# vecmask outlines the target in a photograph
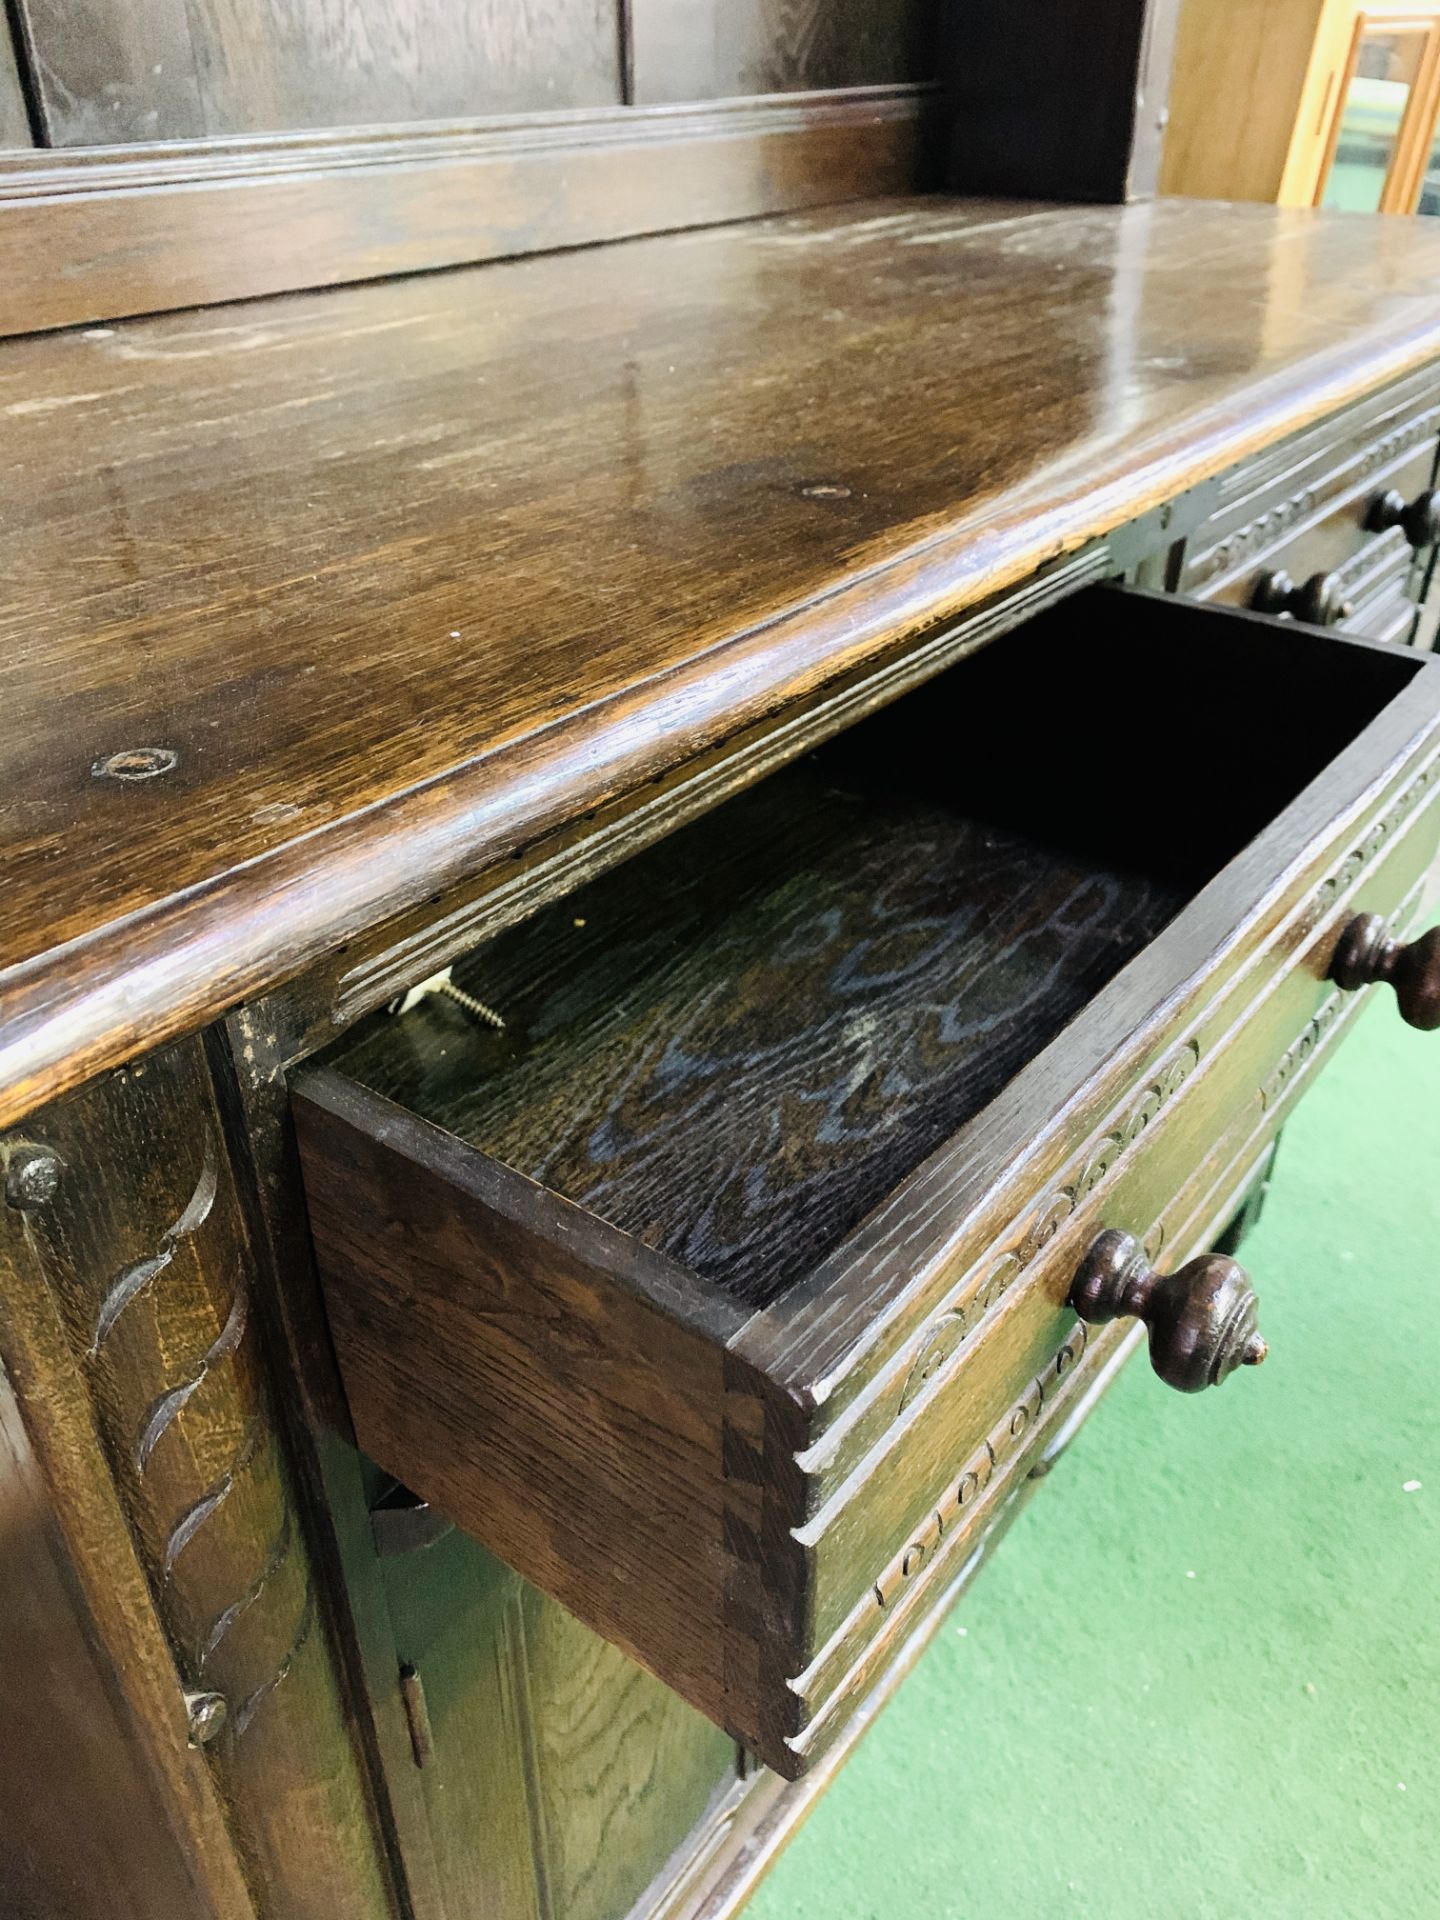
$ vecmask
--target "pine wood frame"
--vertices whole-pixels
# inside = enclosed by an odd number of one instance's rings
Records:
[[[1361,49],[1368,34],[1378,31],[1421,34],[1423,39],[1418,69],[1399,128],[1380,201],[1380,212],[1407,214],[1415,212],[1440,110],[1440,12],[1350,6],[1345,10],[1351,33],[1337,87],[1329,76],[1323,111],[1323,135],[1305,142],[1315,168],[1309,198],[1314,205],[1321,206],[1333,165],[1348,93],[1358,67]],[[1329,38],[1322,29],[1319,45]]]

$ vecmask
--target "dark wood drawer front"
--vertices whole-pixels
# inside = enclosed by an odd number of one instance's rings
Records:
[[[983,1320],[954,1364],[933,1376],[933,1405],[891,1426],[894,1444],[869,1456],[848,1497],[806,1530],[816,1547],[814,1635],[819,1649],[810,1667],[794,1680],[794,1749],[812,1762],[843,1732],[846,1712],[866,1691],[887,1656],[963,1563],[966,1543],[987,1525],[994,1507],[1015,1487],[1012,1461],[1045,1446],[1082,1388],[1069,1380],[1072,1365],[1104,1362],[1115,1328],[1088,1333],[1064,1302],[1082,1252],[1103,1225],[1132,1231],[1159,1263],[1173,1267],[1210,1245],[1235,1210],[1291,1108],[1364,1001],[1316,978],[1316,968],[1358,903],[1400,928],[1412,919],[1437,849],[1437,823],[1432,813],[1395,838],[1361,885],[1357,882],[1316,925],[1303,964],[1280,975],[1253,1017],[1225,1039],[1211,1086],[1199,1072],[1138,1138],[1123,1165],[1081,1202],[998,1312]]]
[[[1335,570],[1334,577],[1343,612],[1336,624],[1345,632],[1393,644],[1407,644],[1416,630],[1418,618],[1417,596],[1423,584],[1423,568],[1400,529],[1392,529],[1367,542],[1348,563]]]
[[[1098,1124],[1078,1134],[1057,1128],[1055,1142],[1069,1153],[1018,1170],[1008,1186],[1014,1209],[997,1232],[991,1213],[965,1224],[937,1272],[938,1296],[929,1314],[881,1359],[873,1353],[862,1388],[804,1458],[812,1504],[810,1524],[840,1499],[863,1461],[868,1491],[885,1452],[929,1400],[948,1394],[973,1358],[972,1373],[998,1366],[1006,1344],[991,1337],[1019,1296],[1030,1313],[1058,1316],[1034,1329],[1036,1351],[1059,1335],[1068,1274],[1100,1225],[1121,1226],[1173,1253],[1173,1203],[1198,1169],[1213,1169],[1215,1146],[1234,1119],[1266,1111],[1265,1087],[1322,1006],[1336,1006],[1338,990],[1324,979],[1340,928],[1359,912],[1378,912],[1397,927],[1413,914],[1440,835],[1440,810],[1425,804],[1440,783],[1440,763],[1428,762],[1385,809],[1368,818],[1321,883],[1300,899],[1274,936],[1225,986],[1218,982],[1183,1031]],[[990,1401],[1004,1396],[1004,1385],[981,1390]]]
[[[1284,610],[1371,638],[1408,639],[1417,595],[1431,547],[1423,505],[1434,481],[1440,410],[1432,406],[1377,435],[1372,428],[1350,443],[1313,452],[1227,504],[1189,540],[1180,591],[1207,600],[1265,611]],[[1318,585],[1329,578],[1334,585],[1323,595]]]
[[[1066,1302],[1079,1259],[1101,1228],[1126,1229],[1167,1267],[1208,1245],[1296,1093],[1359,1000],[1325,984],[1339,930],[1361,909],[1399,925],[1412,910],[1440,828],[1440,662],[1267,619],[1113,588],[1061,605],[825,748],[473,953],[455,974],[465,1004],[437,993],[363,1024],[296,1082],[294,1106],[320,1270],[358,1442],[378,1462],[791,1777],[822,1753],[1018,1484],[1125,1328],[1083,1328]],[[1163,716],[1146,742],[1113,725],[1116,688]]]

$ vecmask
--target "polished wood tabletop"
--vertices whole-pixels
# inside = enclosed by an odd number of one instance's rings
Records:
[[[930,198],[853,206],[399,280],[0,343],[5,540],[0,751],[0,1121],[286,977],[354,933],[694,757],[1236,460],[1440,354],[1440,232],[1430,223],[1175,201],[1121,208],[1039,208]]]

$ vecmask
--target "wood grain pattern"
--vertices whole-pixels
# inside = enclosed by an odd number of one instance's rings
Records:
[[[1258,1113],[1253,1099],[1254,1077],[1284,1031],[1300,1025],[1305,1007],[1324,995],[1313,956],[1303,956],[1240,1029],[1229,1033],[1206,1083],[1200,1079],[1176,1110],[1145,1127],[1141,1155],[1072,1228],[1054,1237],[1045,1254],[1050,1277],[1041,1278],[946,1385],[940,1419],[910,1423],[905,1440],[933,1449],[955,1425],[954,1399],[968,1397],[983,1409],[982,1375],[992,1367],[991,1346],[1010,1349],[1009,1388],[989,1402],[1008,1409],[974,1454],[965,1458],[980,1423],[947,1456],[954,1464],[940,1509],[908,1497],[905,1483],[943,1488],[945,1451],[926,1471],[896,1473],[894,1456],[871,1468],[861,1495],[843,1509],[843,1523],[825,1532],[831,1574],[844,1568],[842,1545],[872,1569],[896,1549],[873,1596],[852,1570],[847,1583],[852,1612],[793,1690],[808,1707],[797,1744],[812,1757],[843,1732],[845,1697],[853,1703],[881,1670],[897,1614],[917,1618],[929,1602],[924,1590],[944,1581],[944,1562],[957,1563],[956,1537],[986,1497],[995,1469],[1050,1401],[1049,1380],[1029,1373],[1073,1325],[1061,1305],[1093,1223],[1123,1218],[1174,1259],[1215,1243],[1217,1232],[1236,1212],[1296,1098],[1313,1075],[1313,1054],[1307,1072],[1287,1079],[1283,1094]],[[1378,905],[1393,906],[1389,924],[1404,926],[1414,910],[1440,827],[1433,809],[1411,813],[1368,881]],[[1032,1321],[1028,1358],[1024,1332],[1012,1324],[1019,1316]],[[1333,927],[1315,943],[1322,955],[1334,938]]]
[[[1042,568],[1021,586],[990,597],[875,670],[851,670],[788,709],[781,723],[759,721],[649,785],[644,797],[624,796],[586,813],[537,843],[524,862],[481,870],[444,895],[442,912],[432,897],[406,914],[363,932],[260,1003],[270,1024],[269,1051],[284,1064],[294,1064],[330,1043],[337,1032],[504,929],[521,921],[802,757],[1075,592],[1106,577],[1114,565],[1105,543],[1095,542]]]
[[[256,1920],[253,1902],[229,1827],[224,1800],[205,1753],[194,1745],[170,1645],[141,1561],[132,1523],[108,1469],[88,1388],[75,1366],[70,1336],[31,1249],[25,1210],[0,1206],[0,1355],[44,1489],[58,1552],[64,1556],[68,1585],[93,1637],[94,1654],[107,1668],[108,1690],[123,1724],[133,1728],[149,1762],[150,1777],[193,1877],[200,1912],[209,1920]],[[46,1850],[5,1870],[14,1879],[63,1880],[68,1867]],[[23,1745],[12,1756],[12,1769],[28,1779],[30,1766]],[[48,1747],[32,1764],[38,1771],[52,1762]],[[51,1832],[48,1846],[64,1845],[66,1834]],[[47,1716],[40,1733],[49,1739],[54,1725]],[[23,1711],[14,1724],[23,1735]]]
[[[620,100],[619,31],[614,0],[475,0],[461,7],[438,0],[350,0],[341,8],[313,0],[188,0],[17,0],[34,60],[47,144],[56,147],[204,137],[608,103]]]
[[[735,1778],[738,1757],[733,1742],[702,1719],[673,1692],[532,1588],[524,1593],[525,1680],[533,1743],[539,1821],[547,1849],[547,1878],[552,1913],[567,1920],[611,1920],[630,1911]]]
[[[425,1683],[436,1744],[417,1776],[427,1801],[437,1861],[440,1911],[465,1915],[490,1911],[511,1920],[618,1920],[688,1836],[735,1771],[734,1746],[667,1689],[458,1531],[433,1547],[386,1563],[384,1572],[398,1658],[413,1666]]]
[[[818,1376],[827,1380],[826,1420],[837,1421],[856,1404],[889,1343],[909,1336],[911,1307],[928,1294],[940,1305],[939,1273],[960,1250],[952,1226],[980,1202],[1008,1212],[1003,1236],[979,1233],[969,1257],[1048,1244],[1054,1229],[1045,1216],[1052,1195],[1069,1213],[1117,1165],[1111,1134],[1192,1038],[1227,1037],[1249,1005],[1298,964],[1315,922],[1414,811],[1434,822],[1437,667],[1405,654],[1271,620],[1101,588],[1091,600],[1118,602],[1106,621],[1107,642],[1134,649],[1118,679],[1139,686],[1157,671],[1157,644],[1207,662],[1167,717],[1167,748],[1194,769],[1206,765],[1213,737],[1243,758],[1248,778],[1207,783],[1203,810],[1171,791],[1183,814],[1167,814],[1158,784],[1142,806],[1109,807],[1108,786],[1076,777],[1057,789],[1010,767],[1012,807],[1063,806],[1069,834],[1123,835],[1130,859],[1180,860],[1201,890],[1116,983],[1071,1022],[1063,1042],[1014,1078],[982,1116],[985,1166],[937,1155],[912,1181],[906,1207],[879,1211],[820,1269],[828,1311],[814,1314],[803,1296],[782,1296],[755,1320],[742,1342],[752,1359],[793,1383]],[[1032,718],[1039,766],[1078,768],[1090,739],[1073,721],[1099,695],[1094,658],[1059,645],[1067,610],[1062,606],[1024,631],[1026,643],[1049,635],[1047,701]],[[977,738],[963,765],[983,779],[1005,758],[1008,739],[987,734]],[[1001,649],[991,649],[966,667],[978,696],[1007,671]],[[1247,721],[1258,729],[1244,746],[1229,691],[1243,680],[1258,696]],[[1137,1021],[1132,994],[1163,1010],[1149,1028]],[[1299,702],[1304,719],[1277,730],[1272,717]],[[1100,1098],[1077,1096],[1086,1078]]]
[[[633,99],[644,103],[930,80],[938,71],[940,7],[937,0],[629,0]]]
[[[1088,1141],[1079,1141],[1063,1187],[1028,1197],[1012,1228],[991,1233],[977,1267],[1012,1271],[999,1293],[999,1314],[982,1305],[972,1320],[973,1341],[941,1354],[925,1385],[932,1405],[899,1400],[902,1374],[871,1366],[849,1432],[827,1435],[805,1453],[806,1477],[831,1500],[798,1532],[816,1551],[810,1624],[818,1638],[832,1631],[832,1646],[801,1688],[826,1711],[835,1679],[880,1627],[865,1597],[866,1574],[922,1526],[948,1458],[960,1467],[990,1408],[1020,1397],[1045,1352],[1066,1332],[1065,1298],[1089,1237],[1103,1225],[1122,1223],[1157,1249],[1207,1244],[1195,1221],[1233,1160],[1247,1166],[1264,1150],[1309,1074],[1297,1069],[1319,1047],[1313,1031],[1326,991],[1319,983],[1344,914],[1319,922],[1303,913],[1288,961],[1272,953],[1275,982],[1256,981],[1238,1021],[1222,1001],[1201,1022],[1201,1061],[1178,1101],[1150,1112],[1129,1144],[1103,1127]],[[1392,927],[1406,924],[1434,855],[1440,823],[1435,808],[1418,804],[1396,815],[1396,825],[1373,822],[1365,838],[1385,850],[1361,884]],[[878,1430],[863,1417],[876,1398],[906,1417]],[[1025,1272],[1015,1273],[1016,1228],[1022,1252],[1034,1243]],[[942,1295],[929,1325],[940,1329],[949,1310]]]
[[[849,93],[652,110],[615,109],[275,138],[0,155],[0,230],[11,267],[0,293],[0,334],[8,335],[481,261],[921,187],[928,182],[921,149],[934,102],[915,88],[875,88]]]
[[[4,345],[0,409],[14,453],[6,511],[23,563],[7,575],[3,637],[11,672],[0,1080],[6,1116],[279,980],[321,953],[605,801],[642,795],[651,781],[856,669],[877,666],[986,594],[1440,353],[1440,235],[1403,223],[1191,204],[1024,215],[940,202],[812,214],[479,270]],[[144,745],[175,752],[175,772],[137,785],[91,773],[111,752]],[[1224,269],[1213,300],[1193,298],[1205,262]],[[1284,301],[1271,304],[1266,263],[1285,262]]]
[[[415,1889],[420,1917],[496,1913],[514,1920],[549,1920],[547,1839],[535,1798],[536,1784],[524,1626],[525,1590],[521,1579],[456,1530],[433,1547],[380,1564],[393,1640],[388,1671],[373,1678],[379,1699],[398,1692],[401,1663],[420,1676],[429,1705],[434,1747],[420,1768],[409,1750],[396,1754],[387,1772],[392,1780],[403,1771],[407,1785],[421,1800],[420,1815],[401,1831],[410,1873],[428,1853],[426,1886]]]
[[[719,1610],[727,1570],[721,1523],[725,1340],[744,1319],[739,1310],[704,1298],[680,1269],[331,1071],[308,1075],[295,1104],[312,1222],[333,1259],[321,1280],[386,1264],[391,1280],[381,1287],[327,1286],[327,1303],[356,1433],[362,1450],[482,1541],[503,1542],[505,1560],[721,1724],[732,1724]],[[450,1348],[459,1363],[453,1370],[432,1365],[432,1342]],[[657,1442],[668,1460],[663,1483],[646,1465]],[[380,1217],[404,1223],[398,1234],[374,1236]]]
[[[256,1276],[293,1336],[286,1362],[295,1401],[305,1407],[324,1478],[328,1522],[344,1565],[340,1574],[366,1682],[358,1713],[373,1724],[376,1752],[415,1920],[448,1920],[477,1911],[534,1920],[559,1904],[552,1888],[592,1905],[598,1920],[619,1920],[633,1889],[651,1880],[682,1845],[708,1799],[734,1772],[734,1745],[681,1700],[455,1529],[419,1552],[380,1556],[369,1511],[391,1482],[341,1437],[350,1431],[310,1260],[298,1166],[277,1125],[289,1105],[275,1056],[273,1014],[262,1002],[232,1021],[232,1067],[250,1091],[246,1109],[250,1149],[265,1171],[257,1183],[279,1271]],[[400,1703],[401,1664],[413,1665],[427,1702],[432,1747],[424,1767],[417,1766]]]
[[[1096,1335],[1087,1347],[1083,1388],[1054,1438],[1047,1437],[1037,1464],[1016,1484],[984,1527],[980,1544],[955,1575],[947,1574],[900,1637],[870,1693],[857,1703],[840,1736],[799,1781],[787,1782],[769,1771],[752,1769],[709,1814],[634,1911],[641,1920],[731,1920],[909,1673],[923,1650],[948,1619],[955,1601],[985,1565],[1034,1490],[1058,1467],[1075,1433],[1093,1411],[1143,1338],[1139,1329],[1127,1335],[1117,1329]],[[493,1863],[497,1850],[492,1847],[485,1856]]]
[[[505,1014],[505,1033],[480,1027],[451,1003],[431,1000],[397,1020],[383,1014],[335,1059],[347,1073],[670,1256],[748,1304],[761,1307],[810,1268],[940,1141],[967,1121],[1171,915],[1180,891],[1074,860],[1036,840],[972,820],[912,791],[882,750],[863,784],[830,776],[823,760],[779,776],[480,950],[456,978]],[[865,738],[845,742],[847,770],[867,763]]]
[[[1336,11],[1332,0],[1273,0],[1261,11],[1245,0],[1189,0],[1180,10],[1170,118],[1165,140],[1161,180],[1163,192],[1204,198],[1268,201],[1280,200],[1294,143],[1323,139],[1325,100],[1309,95],[1311,66],[1323,17]],[[1348,33],[1336,49],[1336,64],[1348,50]],[[1329,78],[1332,91],[1340,76],[1332,67]],[[1303,199],[1313,193],[1313,170]]]
[[[438,1843],[431,1834],[399,1676],[400,1661],[383,1578],[385,1568],[372,1508],[393,1482],[356,1452],[315,1277],[284,1080],[275,1067],[268,1019],[262,1004],[242,1009],[204,1037],[214,1085],[236,1153],[235,1160],[250,1226],[258,1317],[267,1329],[266,1355],[272,1378],[281,1382],[297,1497],[305,1506],[316,1579],[327,1600],[334,1651],[349,1718],[374,1787],[376,1829],[396,1877],[396,1905],[419,1920],[445,1920],[444,1903],[436,1889]]]
[[[841,1735],[798,1781],[787,1781],[770,1772],[757,1771],[735,1794],[707,1849],[698,1848],[678,1864],[675,1875],[642,1920],[732,1920],[886,1706],[914,1670],[921,1655],[943,1627],[959,1597],[966,1592],[1066,1446],[1104,1396],[1134,1352],[1134,1337],[1116,1339],[1112,1330],[1090,1343],[1084,1364],[1088,1370],[1082,1392],[1033,1467],[1012,1486],[981,1530],[980,1538],[958,1569],[950,1571],[900,1634],[872,1689],[857,1703]]]
[[[184,1737],[184,1690],[221,1695],[226,1719],[202,1752],[230,1821],[236,1856],[276,1920],[389,1920],[389,1877],[374,1848],[372,1805],[337,1690],[325,1610],[260,1359],[249,1250],[202,1050],[196,1041],[152,1057],[32,1119],[23,1143],[3,1142],[11,1163],[22,1146],[59,1156],[60,1173],[55,1193],[22,1215],[30,1287],[14,1286],[17,1300],[42,1285],[64,1327],[70,1367],[85,1391],[103,1452],[88,1469],[117,1491],[169,1646],[162,1675]],[[138,1663],[148,1655],[138,1638],[118,1656]]]

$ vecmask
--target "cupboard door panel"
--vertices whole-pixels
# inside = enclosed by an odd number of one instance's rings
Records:
[[[538,1810],[545,1835],[550,1911],[561,1920],[621,1920],[736,1779],[738,1760],[735,1744],[659,1681],[535,1589],[525,1588],[525,1638]]]
[[[398,1660],[423,1708],[426,1745],[419,1775],[445,1920],[621,1920],[736,1777],[734,1745],[678,1697],[457,1530],[433,1543],[381,1561]]]

